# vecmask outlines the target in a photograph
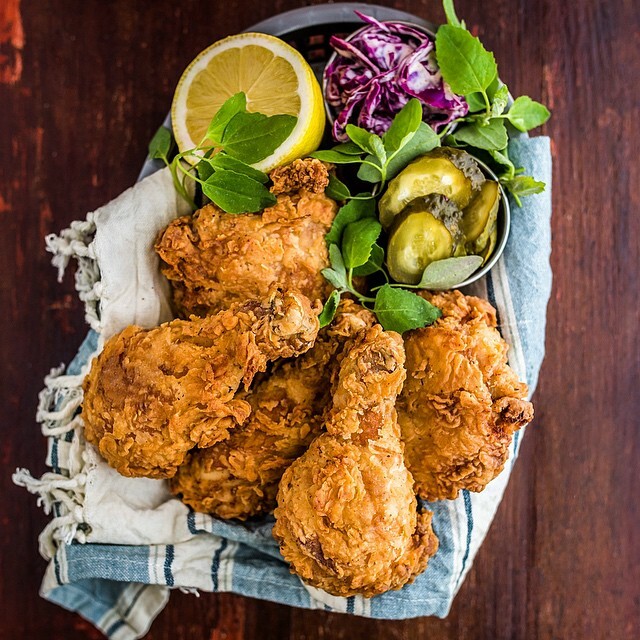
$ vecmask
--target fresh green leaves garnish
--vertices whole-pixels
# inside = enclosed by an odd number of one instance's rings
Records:
[[[161,125],[154,135],[148,146],[148,154],[151,159],[161,159],[167,162],[173,145],[173,139],[170,130]]]
[[[333,290],[324,305],[322,310],[318,318],[320,327],[320,329],[330,324],[334,318],[340,301],[340,294],[337,290]]]
[[[371,253],[366,263],[353,269],[353,276],[368,276],[381,270],[384,260],[384,249],[376,243],[374,243],[371,248]]]
[[[542,125],[549,119],[550,113],[544,105],[533,100],[527,96],[520,96],[513,103],[505,116],[513,126],[519,130],[525,132]]]
[[[208,128],[204,138],[200,146],[204,146],[204,144],[207,140],[217,145],[221,145],[224,133],[227,126],[232,118],[239,113],[246,112],[246,95],[242,92],[234,95],[225,102],[214,116]]]
[[[334,175],[330,174],[328,186],[325,190],[325,194],[329,197],[337,201],[345,201],[351,197],[350,191],[346,184],[345,184]]]
[[[461,283],[478,269],[483,264],[483,257],[475,255],[469,255],[438,260],[429,264],[425,269],[420,282],[416,287],[422,289],[448,289]]]
[[[485,150],[502,150],[508,145],[508,137],[506,128],[503,122],[498,119],[492,119],[485,125],[478,121],[463,126],[458,129],[452,134],[454,139],[458,143],[463,143],[470,146]]]
[[[229,213],[241,213],[258,211],[276,203],[276,197],[266,189],[264,185],[245,174],[225,169],[217,169],[202,185],[203,193],[225,211]]]
[[[340,208],[334,220],[331,228],[325,237],[327,244],[339,244],[341,240],[344,229],[349,224],[364,218],[376,218],[375,201],[371,198],[367,199],[352,199]]]
[[[516,176],[522,171],[515,168],[509,159],[506,149],[509,138],[504,121],[509,121],[516,129],[525,132],[545,123],[550,115],[546,107],[526,96],[518,97],[508,110],[509,94],[508,87],[500,82],[496,63],[493,54],[485,49],[479,40],[466,30],[465,24],[456,15],[453,0],[442,0],[448,23],[439,28],[436,35],[436,56],[443,77],[453,91],[463,95],[469,107],[469,114],[450,123],[438,134],[449,144],[466,147],[472,152],[476,149],[488,152],[496,162],[508,169],[500,178],[501,184],[510,191],[519,205],[521,196],[539,192],[541,183],[530,177]]]
[[[222,148],[231,156],[247,164],[257,163],[271,155],[291,133],[298,119],[294,116],[285,114],[270,116],[258,113],[240,112],[231,118],[224,130],[221,142]]]
[[[457,27],[466,28],[464,21],[460,21],[457,16],[455,10],[453,0],[443,0],[443,6],[445,14],[447,19],[447,23]]]
[[[450,87],[452,91],[465,96],[477,92],[486,97],[486,91],[497,75],[497,67],[493,54],[485,49],[481,42],[469,32],[460,26],[449,25],[440,26],[436,34],[436,52],[438,63],[443,77]]]
[[[388,284],[381,287],[378,291],[375,299],[374,310],[378,320],[385,330],[395,331],[399,333],[423,327],[434,322],[441,316],[441,311],[420,296],[404,289],[392,287]]]
[[[373,246],[381,233],[382,227],[378,220],[373,218],[365,218],[351,223],[345,227],[342,240],[342,255],[346,269],[351,269],[365,265],[369,260]]]
[[[381,137],[353,125],[347,125],[346,132],[350,139],[348,142],[336,145],[333,149],[317,151],[310,155],[320,160],[337,164],[360,164],[358,178],[366,182],[379,185],[378,192],[383,188],[387,180],[393,177],[412,160],[440,145],[440,138],[429,126],[422,121],[422,107],[418,99],[412,98],[395,117],[388,131]]]
[[[195,210],[195,204],[186,185],[188,179],[200,184],[203,192],[210,200],[228,213],[245,213],[256,212],[274,204],[276,199],[267,187],[268,175],[251,166],[272,154],[290,134],[297,122],[297,118],[287,114],[270,116],[246,111],[246,95],[241,92],[234,95],[225,102],[214,116],[200,145],[196,148],[179,153],[169,162],[169,156],[173,142],[170,132],[163,128],[159,129],[149,145],[149,156],[163,160],[170,168],[176,190]]]

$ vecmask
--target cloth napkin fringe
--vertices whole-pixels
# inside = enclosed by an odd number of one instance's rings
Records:
[[[45,237],[46,250],[53,254],[52,263],[58,270],[58,279],[60,283],[71,258],[76,258],[78,265],[75,275],[75,287],[78,292],[80,300],[85,304],[85,318],[93,330],[100,331],[100,301],[101,295],[100,272],[94,251],[93,244],[96,228],[93,211],[86,215],[86,220],[72,222],[69,228],[62,230],[59,235],[51,234]]]
[[[83,399],[82,381],[92,358],[78,375],[63,375],[65,365],[52,369],[45,379],[45,388],[40,392],[36,419],[41,425],[43,434],[48,437],[55,436],[59,438],[67,434],[65,441],[69,444],[64,461],[64,468],[52,463],[54,471],[45,473],[39,478],[34,477],[27,469],[18,468],[12,477],[14,483],[27,489],[30,493],[38,495],[38,505],[43,507],[46,514],[53,512],[55,517],[51,520],[39,536],[39,549],[43,558],[50,559],[55,555],[59,543],[69,544],[74,540],[83,544],[90,530],[85,522],[84,513],[85,492],[89,462],[84,454],[85,448],[82,420],[78,412]]]

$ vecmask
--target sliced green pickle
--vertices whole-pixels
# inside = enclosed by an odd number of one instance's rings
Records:
[[[424,211],[431,213],[436,219],[443,223],[451,235],[456,249],[460,244],[464,245],[465,237],[461,229],[462,212],[455,203],[444,196],[437,194],[430,194],[430,195],[419,197],[413,200],[403,209],[402,214]]]
[[[479,255],[483,258],[483,266],[492,254],[495,248],[497,241],[497,224],[492,227],[489,236],[488,241],[485,247],[481,248],[483,249],[476,254]]]
[[[487,242],[492,227],[496,220],[500,202],[500,194],[498,185],[496,181],[487,180],[482,186],[479,192],[464,211],[461,226],[468,247],[483,247]]]
[[[386,191],[379,203],[379,215],[381,224],[387,229],[392,226],[394,218],[403,210],[408,203],[417,198],[431,194],[439,194],[446,197],[462,209],[467,206],[471,199],[473,192],[471,180],[446,157],[435,157],[426,154],[411,163],[390,182]]]
[[[398,217],[391,232],[387,250],[387,265],[391,277],[398,282],[406,284],[418,284],[427,265],[434,261],[443,259],[451,256],[454,248],[453,238],[444,223],[433,216],[430,212],[417,210],[413,212],[409,211]]]

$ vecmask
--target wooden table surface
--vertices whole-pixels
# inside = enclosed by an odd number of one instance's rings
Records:
[[[535,398],[536,414],[499,512],[447,620],[425,618],[403,622],[372,621],[319,612],[308,612],[230,595],[191,596],[175,593],[147,636],[155,640],[246,639],[498,639],[515,638],[628,639],[640,637],[640,549],[638,460],[640,399],[639,287],[640,211],[639,135],[639,9],[635,0],[495,0],[491,2],[457,1],[458,12],[496,54],[503,78],[516,94],[525,93],[548,104],[554,115],[542,132],[552,137],[555,160],[553,194],[553,292],[548,311],[547,352]],[[58,284],[42,239],[117,195],[135,181],[149,139],[167,111],[177,79],[187,63],[206,45],[271,15],[306,3],[293,0],[153,1],[0,0],[0,308],[2,420],[0,637],[4,638],[68,640],[102,637],[86,621],[39,598],[38,589],[45,564],[37,552],[37,535],[47,521],[32,496],[12,485],[10,475],[17,465],[44,472],[45,443],[34,420],[37,395],[48,368],[71,359],[86,330],[70,273]],[[437,0],[395,2],[396,6],[437,22],[444,16]]]

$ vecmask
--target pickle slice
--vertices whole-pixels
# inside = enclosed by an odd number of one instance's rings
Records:
[[[483,262],[482,265],[486,264],[487,261],[492,254],[495,248],[497,241],[497,224],[494,224],[490,232],[488,240],[485,247],[482,248],[477,254],[483,258]]]
[[[468,246],[483,247],[487,242],[492,227],[496,220],[500,202],[500,194],[498,185],[496,181],[487,180],[482,186],[479,192],[476,196],[466,208],[463,213],[461,228]]]
[[[471,180],[446,157],[434,157],[425,155],[411,163],[390,182],[386,191],[379,203],[379,216],[381,224],[387,229],[392,226],[394,217],[402,211],[406,204],[419,197],[431,194],[439,194],[446,197],[462,209],[468,205],[473,193]]]
[[[423,272],[427,265],[434,261],[446,258],[451,256],[454,248],[453,238],[442,221],[436,219],[429,211],[409,211],[398,217],[391,233],[387,248],[387,265],[391,277],[398,282],[406,284],[419,284]]]

